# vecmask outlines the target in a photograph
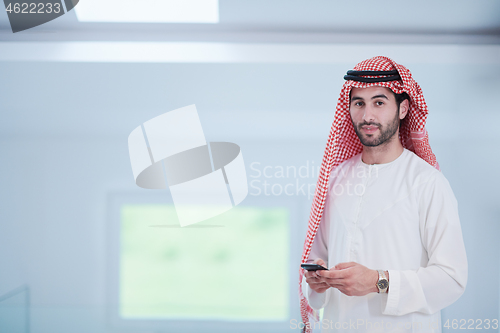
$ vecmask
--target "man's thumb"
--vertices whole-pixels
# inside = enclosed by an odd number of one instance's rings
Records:
[[[326,267],[325,263],[322,259],[318,258],[319,259],[314,260],[314,264],[316,264]]]

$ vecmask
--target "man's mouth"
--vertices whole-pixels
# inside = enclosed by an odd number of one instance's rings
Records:
[[[378,126],[370,125],[365,125],[360,128],[367,134],[372,134],[376,132],[378,130]]]

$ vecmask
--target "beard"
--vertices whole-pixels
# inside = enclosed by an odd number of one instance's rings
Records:
[[[352,122],[355,131],[363,146],[374,147],[379,146],[387,142],[395,135],[398,130],[400,125],[399,112],[399,107],[394,119],[389,123],[383,126],[381,124],[373,122],[362,122],[357,125]],[[376,137],[372,134],[367,135],[362,132],[361,127],[367,125],[378,126],[380,133],[378,137]]]

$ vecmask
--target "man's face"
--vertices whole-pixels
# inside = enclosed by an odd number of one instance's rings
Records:
[[[395,99],[394,93],[389,88],[378,86],[373,86],[366,88],[352,88],[351,92],[350,111],[351,120],[357,135],[364,146],[373,147],[381,145],[387,142],[395,136],[398,131],[400,121],[406,113],[406,101],[401,104],[402,108],[405,108],[401,114]]]

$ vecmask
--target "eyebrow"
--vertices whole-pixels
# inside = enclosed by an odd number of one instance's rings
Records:
[[[371,100],[378,98],[384,98],[388,100],[389,100],[387,96],[384,94],[378,94],[380,95],[376,95],[370,98],[373,99]],[[355,100],[362,100],[364,99],[358,96],[355,96],[351,98],[351,102]]]
[[[380,95],[376,95],[371,98],[372,100],[378,98],[384,98],[388,100],[388,97],[384,94],[378,94]]]

